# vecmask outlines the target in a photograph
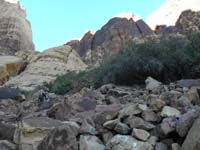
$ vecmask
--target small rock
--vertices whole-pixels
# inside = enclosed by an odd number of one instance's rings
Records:
[[[150,107],[152,110],[157,112],[161,110],[166,104],[165,101],[164,101],[160,99],[151,99],[149,103]]]
[[[99,138],[95,136],[87,135],[81,135],[80,138],[80,145],[79,143],[80,150],[105,150],[105,146],[104,146]]]
[[[149,90],[155,90],[155,89],[160,87],[162,84],[162,83],[156,80],[151,77],[148,77],[145,81],[146,85],[146,89]]]
[[[190,102],[195,105],[200,104],[200,98],[197,88],[193,88],[195,87],[192,88],[188,91],[187,96]]]
[[[128,116],[137,115],[142,113],[142,111],[144,111],[148,109],[146,105],[136,104],[132,104],[130,105],[131,104],[128,105],[122,109],[119,113],[119,118],[123,118]]]
[[[171,146],[172,150],[181,150],[181,146],[177,143],[173,143]]]
[[[131,116],[127,118],[124,120],[124,123],[128,124],[131,128],[135,128],[147,130],[150,130],[156,127],[152,124],[143,120],[144,119],[135,116]]]
[[[161,119],[159,117],[155,112],[151,111],[145,111],[142,113],[142,117],[145,121],[152,122],[157,122]]]
[[[143,141],[147,141],[147,139],[148,139],[150,135],[147,131],[139,129],[134,128],[132,132],[132,136],[138,139]]]
[[[119,122],[119,124],[118,122],[114,129],[117,133],[124,135],[129,134],[130,133],[130,129],[129,126],[123,123]]]
[[[112,132],[110,131],[106,131],[106,132],[102,134],[103,143],[105,144],[109,142],[113,137],[114,136]]]
[[[158,137],[154,136],[150,136],[150,137],[147,141],[148,143],[154,146],[155,146],[158,140]]]
[[[104,123],[103,126],[106,128],[111,130],[115,128],[115,127],[119,121],[118,119],[114,119],[116,120],[111,120]]]
[[[157,143],[155,147],[155,150],[168,150],[167,146],[165,144],[161,143]]]
[[[162,109],[161,116],[164,117],[175,117],[179,118],[181,115],[180,111],[179,111],[175,108],[167,106],[166,106]]]
[[[167,135],[172,132],[175,131],[176,126],[176,122],[177,122],[176,118],[167,118],[163,119],[163,120],[160,126],[162,133],[164,133],[164,135]]]
[[[96,129],[85,120],[84,120],[81,126],[80,131],[81,134],[85,134],[96,135],[97,133]]]

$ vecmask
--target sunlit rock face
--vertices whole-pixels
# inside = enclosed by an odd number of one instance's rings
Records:
[[[193,11],[197,11],[200,10],[200,0],[167,0],[160,8],[148,16],[147,21],[148,25],[154,30],[157,25],[161,25],[174,26],[177,21],[179,17],[182,12],[189,9]]]
[[[31,26],[28,20],[26,20],[26,13],[25,9],[21,6],[18,0],[0,0],[0,55],[13,55],[16,51],[21,50],[34,50],[34,45],[32,41],[32,31]]]

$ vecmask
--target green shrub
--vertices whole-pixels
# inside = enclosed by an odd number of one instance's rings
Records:
[[[129,44],[120,51],[117,55],[112,57],[106,62],[100,66],[91,70],[79,73],[71,72],[65,75],[60,76],[52,83],[48,85],[51,91],[58,94],[62,94],[66,93],[75,89],[79,90],[83,87],[92,87],[97,88],[104,84],[113,83],[119,85],[128,85],[139,84],[144,83],[145,79],[150,76],[164,82],[169,82],[184,78],[200,78],[200,34],[193,34],[187,38],[189,39],[180,36],[178,37],[162,38],[159,40],[150,40],[143,43],[137,44],[133,42]]]

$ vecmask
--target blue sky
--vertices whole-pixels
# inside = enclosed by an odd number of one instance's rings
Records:
[[[141,16],[145,20],[148,15],[149,14],[161,6],[166,0],[98,0],[100,1],[92,0],[20,0],[21,4],[25,6],[27,11],[27,15],[32,25],[33,35],[33,39],[37,50],[42,51],[48,48],[53,47],[64,44],[66,42],[73,39],[82,37],[85,32],[89,29],[93,29],[95,31],[99,29],[110,19],[114,16],[122,12],[132,12]]]

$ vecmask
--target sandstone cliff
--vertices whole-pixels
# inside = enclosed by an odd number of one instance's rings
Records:
[[[49,82],[54,80],[59,75],[65,74],[69,71],[78,71],[83,70],[87,67],[86,66],[82,61],[78,55],[75,50],[68,46],[59,46],[61,47],[52,48],[45,51],[36,55],[32,59],[30,63],[27,67],[24,72],[10,80],[6,83],[6,86],[16,87],[24,91],[30,91],[34,90],[38,87],[43,85],[44,82]]]
[[[26,20],[26,13],[25,9],[21,6],[18,0],[0,0],[0,55],[5,55],[9,54],[13,55],[16,51],[21,50],[34,50],[34,45],[32,41],[32,33],[31,26],[28,20]]]

